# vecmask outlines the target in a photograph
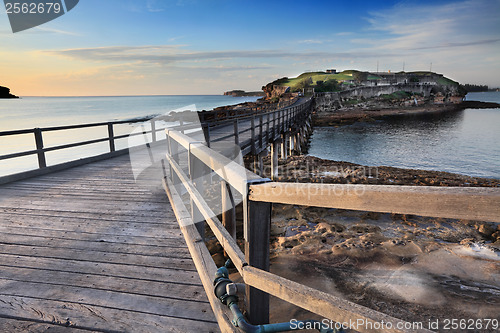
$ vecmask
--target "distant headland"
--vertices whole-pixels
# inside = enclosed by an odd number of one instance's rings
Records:
[[[14,95],[10,93],[10,89],[6,87],[2,86],[0,86],[0,98],[19,98],[19,97]]]
[[[259,91],[247,92],[243,90],[232,90],[230,91],[224,92],[224,95],[236,97],[258,96],[265,96],[265,94],[263,91]]]

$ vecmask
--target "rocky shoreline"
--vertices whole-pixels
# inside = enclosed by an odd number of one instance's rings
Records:
[[[407,321],[426,323],[430,320],[453,318],[468,320],[496,316],[500,303],[500,223],[437,218],[410,215],[274,204],[271,231],[271,271],[279,275],[359,304]],[[302,155],[289,157],[279,161],[279,182],[318,182],[325,183],[429,186],[500,187],[500,180],[466,176],[445,172],[396,168],[385,166],[365,166],[347,162],[326,160],[315,157]],[[272,321],[286,320],[292,314],[297,319],[321,318],[274,298],[271,304],[276,310],[271,317]],[[270,158],[264,158],[264,176],[269,176]],[[490,329],[484,332],[494,332]]]
[[[411,215],[392,214],[290,205],[273,205],[271,233],[271,271],[285,277],[407,321],[426,323],[430,320],[452,318],[462,319],[495,317],[500,304],[500,223],[424,217]],[[500,187],[500,180],[472,177],[444,172],[394,168],[384,166],[372,167],[343,162],[324,160],[309,156],[294,156],[281,161],[279,181],[286,181],[363,184],[446,186],[477,186]],[[274,300],[280,311],[274,315],[277,320],[285,318],[292,312],[295,318],[305,319],[312,317],[310,313],[285,303]]]
[[[496,108],[500,108],[500,104],[491,102],[469,101],[464,101],[458,104],[424,104],[420,106],[403,106],[391,107],[388,105],[378,108],[364,108],[355,106],[343,108],[330,112],[313,113],[313,126],[335,126],[348,125],[357,122],[369,122],[389,116],[412,115],[418,115],[435,113],[454,112],[460,111],[468,108],[473,109]]]

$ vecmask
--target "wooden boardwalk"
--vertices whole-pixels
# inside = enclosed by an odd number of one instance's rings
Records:
[[[153,190],[139,187],[134,181],[128,155],[115,158],[0,186],[0,332],[41,332],[50,328],[50,332],[70,331],[123,332],[217,332],[219,329],[186,245],[163,189]]]

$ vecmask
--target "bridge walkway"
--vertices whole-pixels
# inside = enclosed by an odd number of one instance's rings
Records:
[[[73,331],[122,332],[218,332],[219,328],[175,217],[162,188],[152,189],[135,185],[128,154],[118,157],[0,186],[0,332],[42,331],[51,327],[51,332],[66,331],[69,326]]]

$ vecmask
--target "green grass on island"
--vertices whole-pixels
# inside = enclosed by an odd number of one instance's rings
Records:
[[[384,77],[372,73],[355,70],[347,70],[337,73],[327,73],[323,71],[309,72],[304,73],[294,78],[285,77],[274,81],[270,84],[282,86],[289,86],[292,92],[300,91],[304,88],[314,88],[316,92],[338,91],[342,90],[342,86],[353,86],[363,81],[373,81],[382,80]],[[404,74],[410,76],[410,81],[415,83],[420,82],[420,77],[436,74],[428,71],[417,71],[415,72],[404,72],[392,73],[396,75],[400,75]],[[443,76],[437,79],[437,83],[442,86],[458,86],[459,83]]]

